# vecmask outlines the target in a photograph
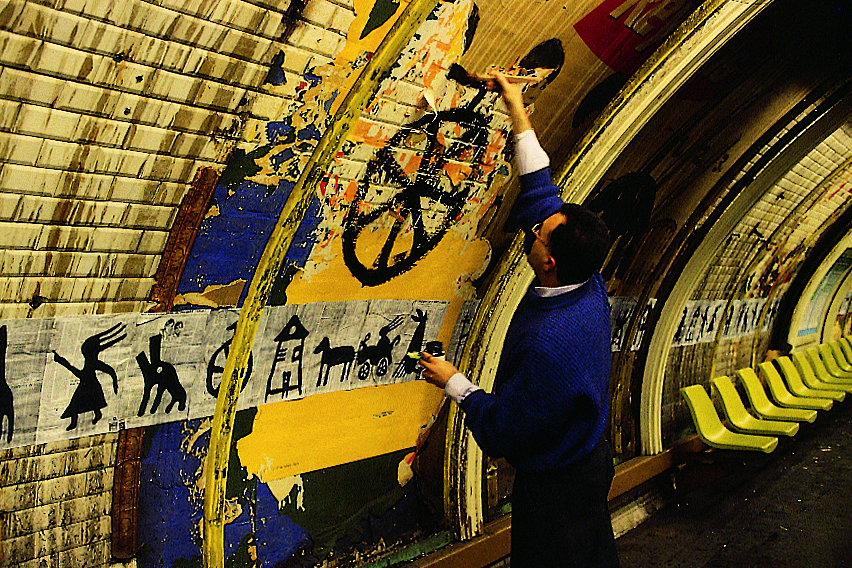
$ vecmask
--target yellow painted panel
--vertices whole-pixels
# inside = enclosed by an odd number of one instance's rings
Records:
[[[341,239],[335,239],[328,245],[330,261],[323,270],[296,278],[287,288],[288,303],[297,304],[327,301],[344,301],[386,298],[428,300],[454,300],[461,296],[472,297],[473,289],[469,282],[472,274],[474,278],[487,266],[490,253],[490,244],[484,239],[472,240],[450,231],[429,254],[417,263],[413,269],[379,286],[367,287],[357,280],[343,262]],[[364,249],[366,258],[371,253],[376,256],[384,243],[381,232],[377,231],[371,235],[366,235]],[[466,283],[469,289],[460,290]]]
[[[418,435],[443,400],[443,392],[423,381],[335,392],[258,407],[252,433],[236,442],[242,466],[265,482],[278,480],[308,472],[368,458],[415,446]]]

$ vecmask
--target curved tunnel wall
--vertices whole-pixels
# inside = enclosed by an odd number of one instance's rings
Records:
[[[789,12],[823,23],[828,12],[783,3],[771,14],[767,2],[609,1],[534,6],[463,2],[442,4],[418,27],[339,147],[333,163],[293,218],[292,239],[254,337],[231,339],[240,306],[274,225],[339,109],[406,6],[383,2],[221,3],[216,5],[13,2],[0,14],[3,165],[4,293],[2,297],[4,378],[14,399],[14,436],[3,438],[4,487],[20,489],[2,502],[4,553],[16,562],[59,554],[97,567],[118,551],[145,563],[201,562],[202,474],[211,434],[231,439],[221,512],[222,555],[236,563],[363,562],[407,549],[413,555],[479,532],[481,522],[501,513],[508,471],[464,449],[457,416],[439,412],[440,395],[413,377],[401,354],[438,338],[486,385],[501,328],[513,303],[511,294],[530,280],[503,226],[514,195],[506,118],[493,94],[482,93],[459,72],[526,59],[544,81],[527,93],[536,97],[533,120],[571,198],[598,207],[620,238],[606,271],[614,309],[613,443],[620,461],[658,450],[684,433],[683,406],[671,395],[683,381],[699,382],[762,356],[771,306],[829,218],[845,208],[849,139],[843,126],[814,141],[813,153],[772,178],[776,189],[751,188],[765,208],[745,208],[731,218],[740,225],[720,237],[722,255],[694,254],[723,214],[727,191],[766,147],[819,105],[843,89],[829,64],[804,67],[771,55],[778,45],[818,44],[779,24]],[[744,335],[675,342],[683,311],[719,305],[730,315],[764,300]],[[219,378],[231,352],[251,349],[232,432],[211,430]],[[439,169],[439,188],[406,194],[406,181],[429,173],[427,165]],[[759,50],[745,23],[765,10],[762,26],[779,32]],[[676,292],[679,272],[695,258],[702,266],[688,292]],[[617,215],[630,203],[647,212],[647,223],[621,226]],[[87,357],[99,358],[114,371],[81,378]],[[663,396],[658,409],[638,395],[655,381]],[[171,382],[144,368],[159,361],[174,370]],[[522,35],[508,22],[539,22]],[[662,367],[652,381],[647,369],[656,354]],[[461,336],[490,339],[462,348]],[[796,61],[819,60],[817,46]],[[410,219],[420,209],[425,223],[414,229]],[[421,433],[436,420],[425,445]],[[734,49],[751,57],[729,58]]]

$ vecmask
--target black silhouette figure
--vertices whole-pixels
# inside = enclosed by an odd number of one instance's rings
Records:
[[[150,410],[151,414],[155,413],[159,406],[164,392],[168,391],[172,399],[165,409],[165,413],[169,413],[174,405],[178,403],[178,409],[182,411],[186,406],[186,392],[180,383],[175,367],[171,364],[161,360],[161,347],[163,336],[160,334],[150,336],[149,341],[150,360],[144,352],[140,352],[136,357],[137,362],[143,375],[144,383],[144,391],[137,416],[143,416],[153,387],[157,386],[157,392]]]
[[[118,393],[117,375],[113,367],[99,359],[99,355],[103,352],[126,338],[126,324],[118,323],[107,330],[94,335],[86,339],[81,346],[84,361],[82,369],[78,369],[54,350],[54,360],[68,370],[80,380],[68,406],[60,418],[71,418],[70,425],[65,429],[69,431],[77,428],[78,415],[90,411],[94,413],[93,424],[97,423],[102,416],[101,410],[107,406],[102,386],[97,377],[97,371],[101,371],[112,378],[114,393]]]
[[[305,339],[309,334],[297,315],[293,315],[285,326],[275,338],[277,345],[272,367],[268,376],[265,400],[271,395],[282,394],[286,397],[293,390],[297,390],[300,396],[302,392],[302,367]],[[278,374],[281,378],[281,387],[273,386],[273,381]],[[295,365],[296,381],[292,385],[293,373],[292,365]],[[279,365],[286,367],[279,370]]]
[[[366,380],[369,376],[373,366],[375,366],[377,376],[382,376],[387,373],[391,363],[392,349],[400,342],[401,338],[398,334],[392,341],[388,337],[389,332],[400,326],[404,320],[403,316],[398,316],[379,330],[379,339],[376,345],[368,345],[371,336],[369,332],[360,343],[357,355],[357,363],[359,367],[358,376],[359,380]]]
[[[428,314],[419,309],[416,309],[416,315],[411,315],[412,320],[418,324],[410,340],[407,352],[419,352],[423,350],[423,343],[425,334],[425,330]],[[418,361],[409,357],[403,357],[392,375],[396,378],[400,378],[406,374],[415,373],[419,373],[420,367]]]
[[[611,338],[611,350],[620,350],[624,335],[625,329],[631,316],[633,315],[634,308],[627,308],[623,307],[615,314],[615,323],[612,329]]]
[[[206,385],[208,393],[214,397],[218,397],[219,391],[219,385],[213,385],[214,378],[224,372],[224,368],[233,338],[231,337],[221,346],[214,352],[207,366]],[[250,351],[242,386],[241,384],[241,391],[244,389],[251,375],[253,367],[253,355]],[[228,330],[236,330],[236,322],[225,328]]]
[[[683,311],[682,316],[673,340],[673,344],[680,344],[684,337],[686,329],[687,318],[688,314],[688,308],[685,307]]]
[[[338,366],[342,366],[340,382],[344,382],[347,377],[355,358],[355,349],[351,346],[342,346],[331,348],[328,336],[324,338],[314,350],[314,354],[322,354],[317,385],[319,387],[327,385],[329,372],[332,367]]]
[[[7,325],[0,326],[0,439],[3,434],[3,418],[6,417],[7,429],[6,434],[7,442],[11,442],[13,436],[14,426],[14,403],[12,390],[8,385],[6,379],[5,367],[7,348]]]
[[[716,305],[713,310],[712,314],[709,318],[709,321],[706,328],[708,334],[715,332],[717,321],[719,317],[719,312],[722,306],[720,305]]]

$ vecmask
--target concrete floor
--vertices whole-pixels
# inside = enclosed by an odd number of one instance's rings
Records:
[[[852,566],[852,401],[851,397],[828,412],[821,412],[814,424],[804,424],[795,438],[783,440],[771,455],[724,452],[692,458],[676,477],[672,502],[641,525],[617,540],[622,568],[828,568]]]

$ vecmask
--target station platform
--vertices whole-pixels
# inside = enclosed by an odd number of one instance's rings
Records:
[[[814,424],[803,423],[797,436],[783,441],[772,454],[765,454],[728,451],[704,453],[691,457],[673,478],[666,506],[640,525],[617,539],[622,568],[830,568],[852,566],[852,400],[847,399],[828,412],[821,412]]]

